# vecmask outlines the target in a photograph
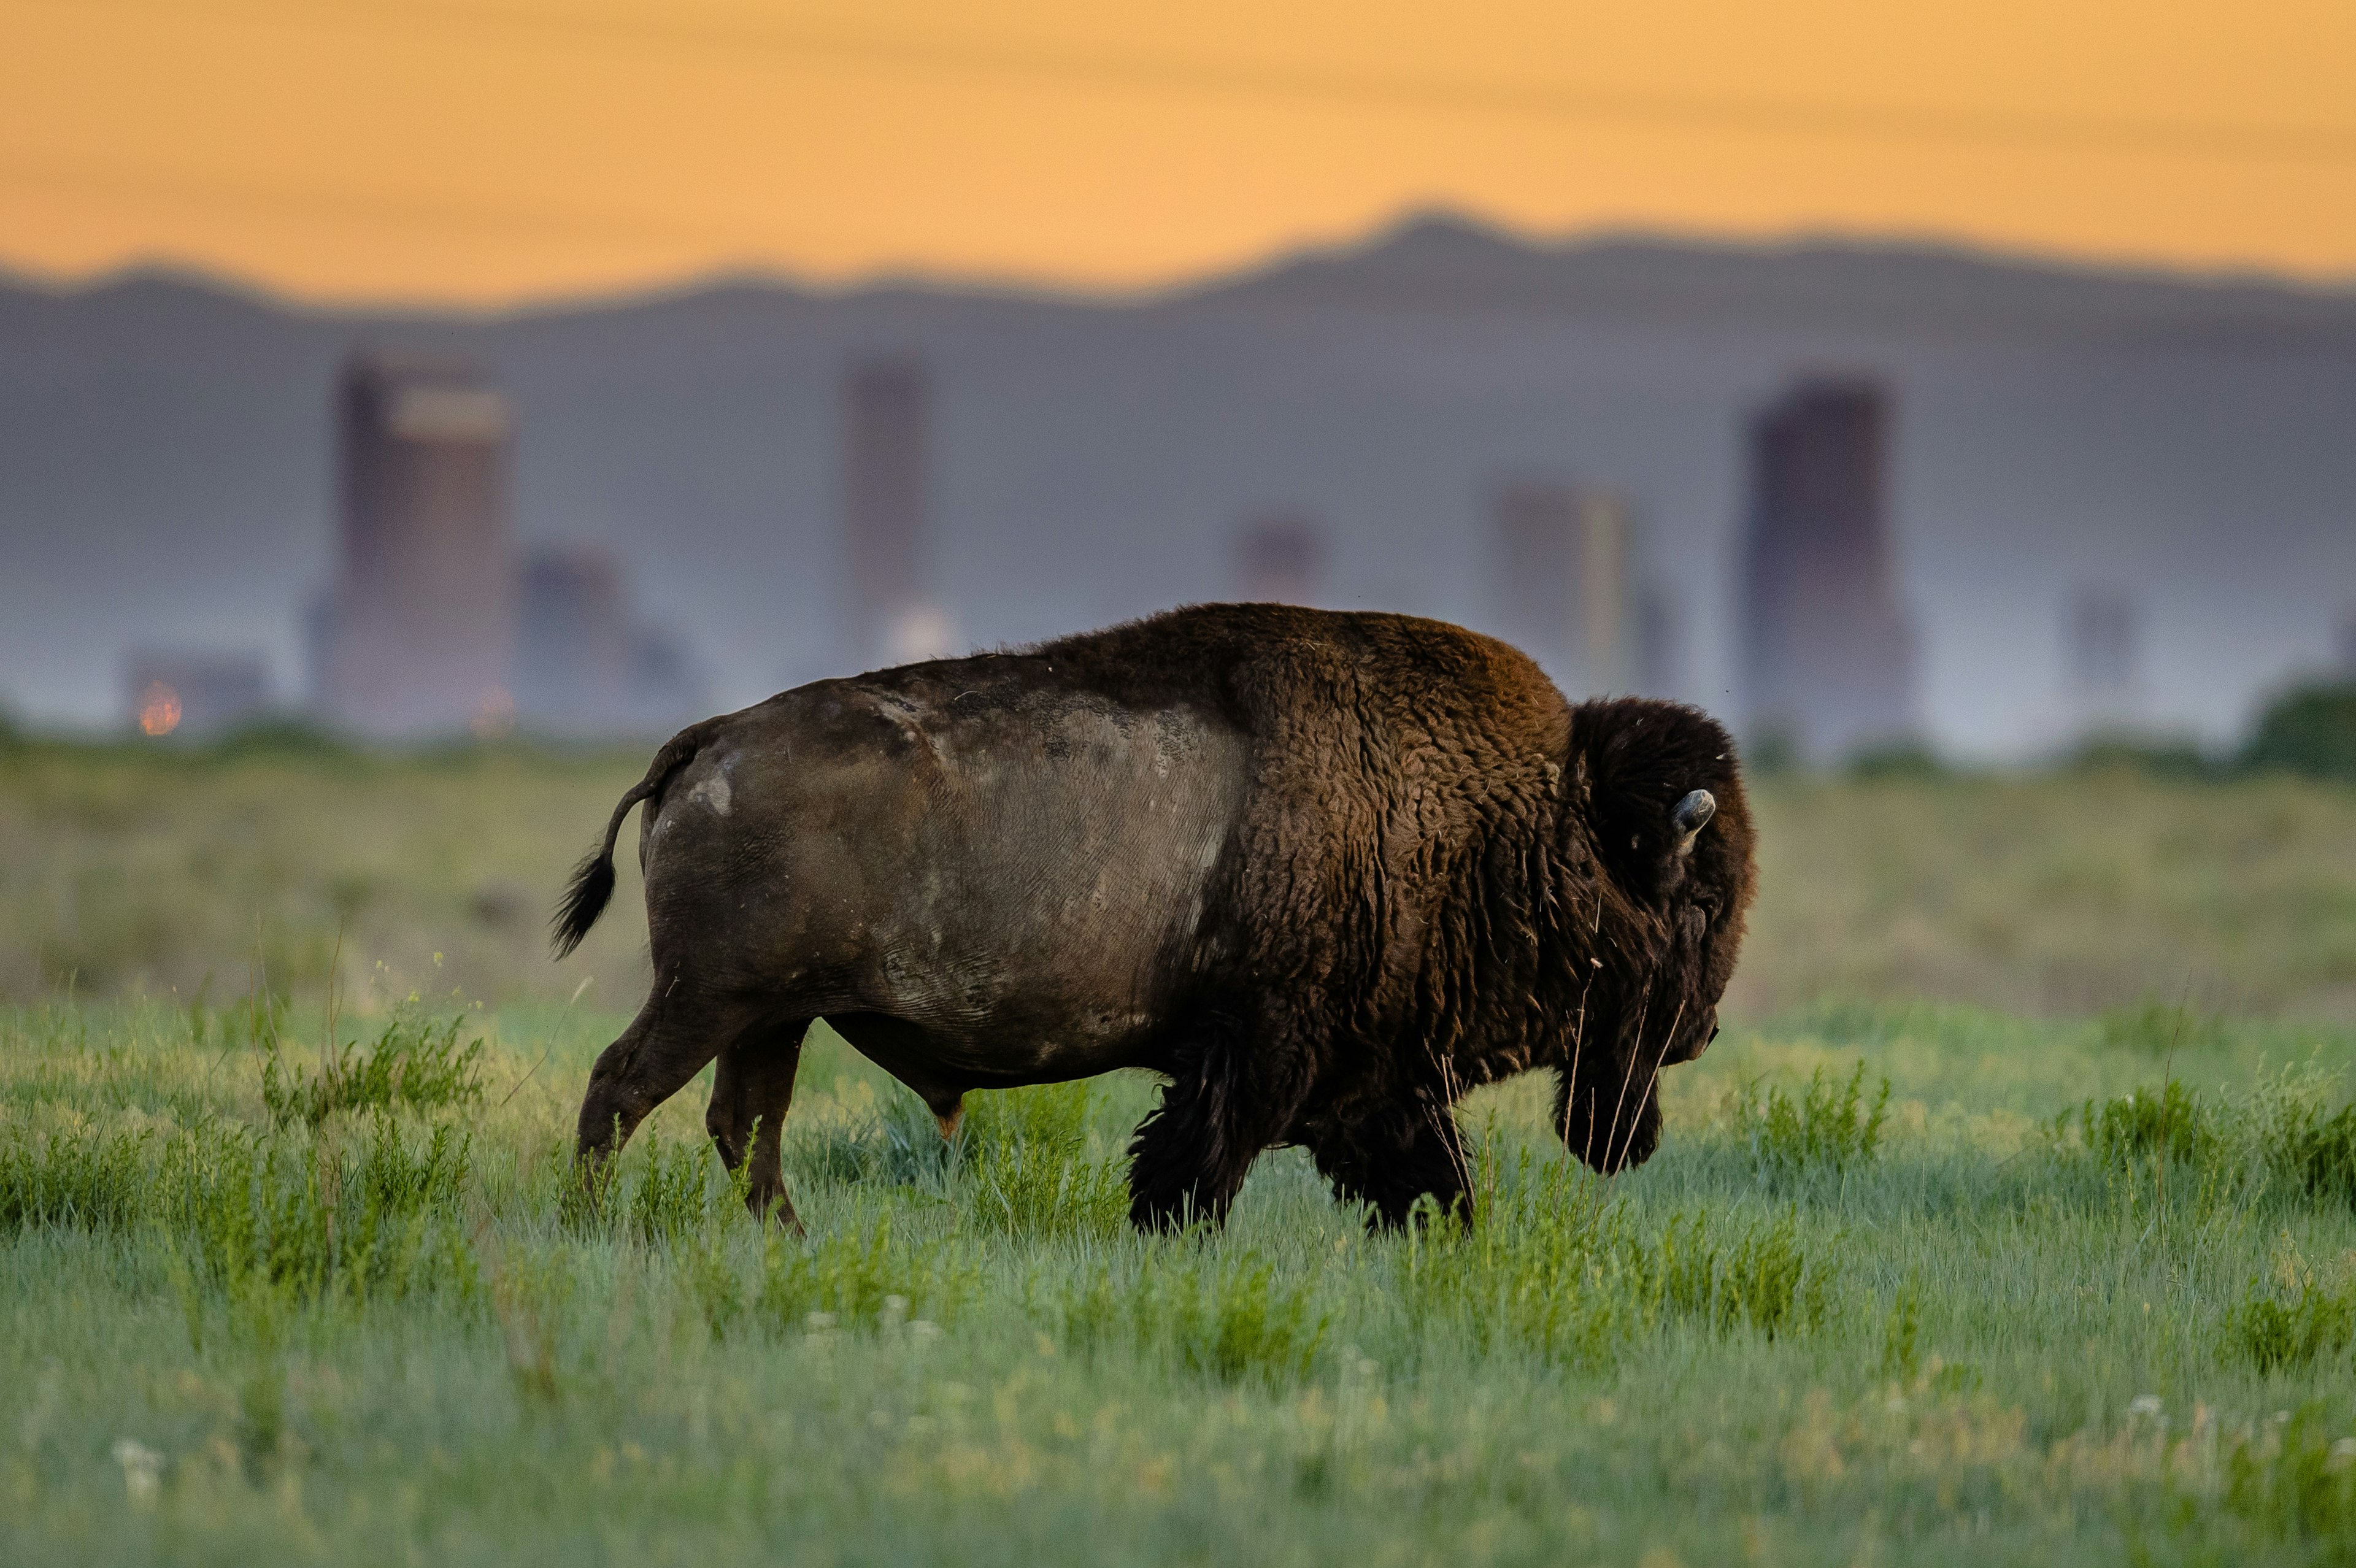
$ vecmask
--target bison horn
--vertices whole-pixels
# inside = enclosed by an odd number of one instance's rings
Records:
[[[1671,811],[1672,823],[1678,836],[1675,852],[1680,856],[1689,854],[1700,831],[1711,821],[1716,810],[1716,801],[1708,791],[1697,789],[1681,799]]]

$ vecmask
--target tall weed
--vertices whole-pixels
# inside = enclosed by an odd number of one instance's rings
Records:
[[[479,1102],[485,1042],[479,1037],[460,1044],[466,1019],[461,1013],[437,1024],[410,1007],[396,1010],[371,1045],[335,1044],[324,1053],[316,1073],[288,1061],[275,1031],[267,1038],[262,1063],[262,1096],[273,1123],[316,1126],[341,1111],[423,1109]]]
[[[847,1230],[808,1241],[773,1229],[767,1232],[756,1275],[749,1281],[716,1245],[691,1253],[680,1279],[710,1327],[723,1335],[748,1317],[775,1331],[836,1328],[870,1330],[920,1319],[937,1325],[948,1321],[980,1288],[980,1273],[973,1262],[942,1241],[916,1246],[895,1242],[888,1211],[869,1231]]]
[[[419,1143],[388,1118],[379,1118],[365,1147],[353,1156],[328,1141],[268,1140],[220,1125],[173,1136],[154,1172],[154,1210],[177,1257],[205,1283],[235,1296],[263,1294],[293,1304],[334,1296],[355,1301],[448,1288],[468,1295],[477,1282],[475,1264],[457,1218],[470,1162],[466,1136],[449,1125],[437,1125]]]
[[[127,1229],[143,1214],[151,1189],[146,1152],[153,1140],[149,1132],[59,1132],[39,1138],[22,1125],[12,1125],[0,1140],[0,1232],[51,1226],[93,1231]]]
[[[2313,1104],[2293,1104],[2278,1118],[2268,1146],[2277,1168],[2291,1184],[2314,1200],[2356,1209],[2356,1104],[2345,1106],[2327,1118]]]
[[[1118,1162],[1089,1156],[1087,1118],[1091,1087],[1084,1081],[985,1093],[972,1099],[959,1135],[976,1216],[986,1227],[1017,1236],[1078,1234],[1110,1236],[1126,1225],[1129,1204],[1125,1176]]]
[[[1226,1381],[1286,1386],[1307,1376],[1323,1342],[1328,1322],[1305,1282],[1279,1283],[1273,1266],[1248,1253],[1235,1257],[1201,1256],[1176,1269],[1142,1268],[1132,1277],[1117,1281],[1108,1270],[1073,1283],[1057,1304],[1066,1340],[1086,1354],[1119,1348],[1184,1371]]]
[[[1792,1213],[1713,1235],[1706,1216],[1675,1215],[1657,1234],[1644,1234],[1622,1205],[1599,1209],[1583,1189],[1593,1179],[1564,1161],[1537,1162],[1526,1147],[1509,1172],[1498,1173],[1493,1150],[1483,1150],[1483,1223],[1470,1232],[1454,1216],[1438,1217],[1406,1239],[1397,1293],[1400,1307],[1419,1338],[1438,1334],[1457,1338],[1483,1351],[1514,1346],[1566,1364],[1597,1368],[1611,1364],[1626,1347],[1671,1321],[1690,1322],[1718,1335],[1749,1329],[1771,1338],[1820,1328],[1828,1312],[1835,1271],[1831,1258],[1808,1253]]]
[[[2200,1166],[2214,1163],[2225,1142],[2217,1110],[2197,1093],[2171,1079],[2158,1090],[2145,1089],[2106,1100],[2087,1099],[2074,1113],[2063,1112],[2054,1124],[2056,1133],[2068,1134],[2074,1115],[2077,1133],[2086,1148],[2104,1163],[2124,1168],[2142,1159],[2159,1158]]]
[[[1871,1160],[1879,1151],[1890,1093],[1890,1081],[1884,1077],[1869,1104],[1862,1093],[1866,1066],[1861,1061],[1845,1082],[1828,1077],[1821,1066],[1812,1074],[1805,1089],[1794,1095],[1779,1086],[1750,1087],[1730,1096],[1731,1120],[1737,1136],[1748,1142],[1762,1175],[1786,1179],[1811,1170],[1839,1172]]]

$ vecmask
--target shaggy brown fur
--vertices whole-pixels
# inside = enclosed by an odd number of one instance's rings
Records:
[[[1451,1104],[1470,1087],[1536,1067],[1557,1072],[1559,1129],[1575,1153],[1607,1173],[1649,1157],[1658,1138],[1657,1073],[1708,1044],[1752,892],[1751,827],[1729,735],[1697,709],[1634,699],[1569,704],[1529,659],[1504,644],[1427,619],[1261,605],[1207,605],[1010,654],[925,664],[802,688],[675,737],[621,806],[557,919],[560,954],[577,943],[610,893],[612,842],[630,805],[648,801],[641,844],[657,981],[644,1010],[594,1067],[579,1124],[584,1158],[604,1158],[648,1111],[718,1055],[710,1128],[732,1167],[751,1154],[755,1204],[784,1204],[777,1140],[805,1028],[819,1016],[950,1118],[964,1092],[1148,1066],[1170,1081],[1132,1146],[1132,1216],[1143,1226],[1223,1216],[1256,1155],[1280,1142],[1305,1144],[1337,1189],[1398,1223],[1423,1193],[1457,1204],[1466,1190]]]

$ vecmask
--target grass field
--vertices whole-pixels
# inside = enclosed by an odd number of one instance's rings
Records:
[[[1548,1142],[1537,1084],[1507,1085],[1470,1101],[1483,1221],[1471,1232],[1369,1238],[1294,1150],[1264,1157],[1225,1233],[1145,1241],[1123,1228],[1118,1152],[1151,1091],[1141,1077],[974,1098],[963,1143],[945,1149],[916,1101],[820,1031],[787,1127],[787,1176],[808,1239],[762,1232],[736,1206],[701,1138],[702,1084],[655,1115],[603,1193],[573,1190],[562,1160],[586,1064],[635,1000],[632,906],[599,932],[591,991],[532,956],[541,901],[637,763],[490,752],[411,763],[260,754],[230,760],[25,748],[0,767],[0,1558],[25,1562],[1257,1563],[2318,1561],[2356,1557],[2356,798],[2293,784],[2169,785],[2128,775],[1775,784],[1762,793],[1766,888],[1733,1024],[1702,1061],[1667,1075],[1663,1151],[1633,1176],[1597,1183]]]

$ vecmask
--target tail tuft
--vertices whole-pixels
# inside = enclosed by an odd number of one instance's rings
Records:
[[[612,895],[616,880],[610,842],[604,849],[584,859],[574,872],[557,912],[552,922],[552,938],[554,956],[561,961],[575,950],[598,918]]]

